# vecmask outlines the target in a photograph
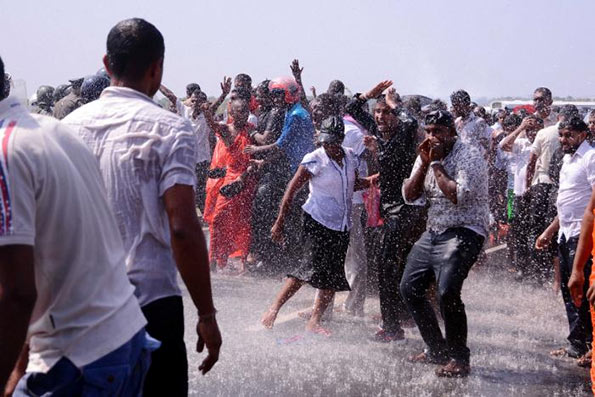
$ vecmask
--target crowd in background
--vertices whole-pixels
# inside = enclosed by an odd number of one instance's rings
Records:
[[[113,70],[114,62],[95,74],[56,87],[42,86],[37,91],[29,112],[57,118],[77,131],[98,159],[107,187],[107,195],[121,227],[125,248],[134,255],[171,257],[171,251],[148,250],[134,235],[167,236],[166,226],[152,224],[164,219],[161,207],[165,206],[171,223],[172,201],[159,201],[174,184],[193,185],[193,198],[202,226],[208,226],[210,270],[229,274],[270,276],[289,275],[278,294],[261,319],[264,326],[271,329],[281,308],[306,282],[318,290],[311,310],[304,313],[309,331],[330,334],[323,322],[332,316],[335,292],[350,291],[344,303],[333,309],[363,317],[366,296],[379,293],[382,324],[370,338],[383,344],[405,340],[403,328],[416,323],[428,348],[410,361],[440,364],[438,376],[467,376],[470,370],[470,352],[467,346],[467,321],[461,297],[462,284],[474,263],[501,267],[520,281],[561,290],[569,325],[568,345],[551,353],[576,358],[581,366],[590,367],[592,331],[588,286],[591,262],[588,244],[584,241],[589,230],[580,224],[591,205],[592,187],[595,182],[595,152],[590,144],[595,130],[595,112],[585,114],[572,104],[554,108],[551,90],[540,86],[533,93],[533,105],[490,112],[473,102],[468,91],[453,91],[448,102],[418,96],[400,96],[389,79],[366,91],[349,97],[344,83],[333,79],[325,92],[306,97],[299,61],[290,64],[291,76],[267,79],[255,85],[247,73],[223,79],[220,94],[213,102],[197,83],[190,83],[180,98],[155,77],[146,93],[161,92],[167,100],[157,104],[146,94],[131,106],[125,99],[136,86],[124,78],[130,69]],[[114,145],[104,134],[130,140],[131,163],[144,160],[150,150],[170,150],[176,156],[151,170],[108,165],[114,159],[103,154]],[[151,304],[157,288],[175,292],[175,271],[169,288],[149,284],[148,275],[138,276],[128,271],[137,292],[143,312],[151,324]],[[123,212],[132,226],[133,208],[153,193],[153,202],[140,211],[138,230],[122,222]],[[124,198],[125,184],[141,185],[159,173],[159,183]],[[143,144],[145,137],[131,136],[133,128],[136,134],[155,135],[162,145]],[[494,265],[486,252],[503,252],[505,259]],[[439,327],[433,307],[438,308],[444,321],[445,335]],[[137,109],[132,121],[122,125],[130,109]],[[148,124],[138,113],[154,116],[156,124]],[[171,177],[183,167],[185,175]]]

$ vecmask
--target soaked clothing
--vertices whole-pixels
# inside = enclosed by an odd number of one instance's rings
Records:
[[[483,118],[477,116],[472,112],[465,118],[459,117],[455,122],[458,136],[462,143],[474,146],[481,150],[483,154],[487,151],[490,142],[492,131]]]
[[[32,247],[34,255],[35,286],[37,295],[27,332],[30,348],[27,372],[46,373],[62,359],[66,359],[76,368],[84,367],[122,346],[144,327],[146,323],[124,269],[125,253],[114,216],[105,197],[105,189],[96,160],[82,141],[70,128],[52,118],[31,114],[14,96],[0,101],[0,138],[3,143],[0,156],[0,246],[24,245]]]
[[[379,186],[381,191],[380,202],[380,211],[383,218],[390,216],[396,216],[405,203],[402,193],[402,187],[404,180],[408,177],[415,162],[416,156],[416,150],[415,137],[417,126],[417,121],[407,113],[399,110],[398,115],[400,121],[398,130],[390,139],[386,140],[378,137]]]
[[[54,105],[53,114],[54,117],[60,120],[64,118],[72,112],[77,109],[83,105],[82,99],[78,96],[72,92],[66,96],[59,101]]]
[[[314,127],[310,115],[302,106],[298,101],[286,112],[283,129],[279,138],[275,144],[282,150],[290,164],[291,172],[294,173],[297,169],[304,156],[314,150]]]
[[[303,256],[296,269],[288,274],[288,276],[306,282],[315,288],[324,290],[343,291],[350,291],[349,284],[345,276],[344,265],[345,258],[349,242],[349,232],[332,230],[324,226],[315,220],[305,211],[303,214],[303,231],[302,238]]]
[[[421,336],[428,347],[430,356],[439,356],[451,358],[465,364],[470,363],[470,352],[467,346],[467,319],[464,305],[461,299],[461,290],[471,268],[477,259],[483,245],[484,237],[465,227],[454,227],[440,233],[426,231],[414,245],[409,255],[400,288],[404,299],[419,329]],[[435,313],[426,295],[427,291],[432,281],[436,282],[441,313],[444,320],[445,336],[441,332]]]
[[[427,230],[439,234],[452,227],[466,227],[485,237],[487,234],[489,222],[487,162],[478,148],[461,142],[457,139],[451,151],[442,162],[445,171],[457,184],[457,204],[455,204],[446,197],[440,188],[431,169],[427,172],[424,184],[424,194],[413,203],[421,204],[429,201]],[[421,157],[418,157],[411,173],[412,177],[422,165]]]
[[[108,87],[102,93],[100,98],[76,110],[64,120],[81,136],[98,160],[107,191],[107,197],[116,216],[126,252],[126,263],[129,278],[136,288],[135,293],[142,307],[159,298],[181,295],[177,278],[177,268],[172,253],[168,216],[165,210],[163,196],[167,190],[177,184],[195,187],[196,143],[191,125],[181,117],[158,106],[147,96],[133,89],[121,87]]]
[[[211,262],[216,262],[224,266],[229,256],[239,257],[245,259],[249,251],[251,230],[250,225],[252,202],[254,196],[255,186],[254,181],[250,178],[245,182],[242,190],[231,197],[226,197],[219,192],[222,187],[237,180],[248,169],[250,156],[244,153],[244,148],[250,144],[248,130],[252,126],[248,124],[244,130],[238,132],[229,148],[222,139],[218,139],[211,162],[211,170],[225,168],[225,175],[220,178],[209,178],[207,182],[207,195],[205,204],[204,219],[209,223],[210,239],[209,253]]]

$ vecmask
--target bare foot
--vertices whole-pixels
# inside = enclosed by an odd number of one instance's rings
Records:
[[[261,321],[264,327],[268,329],[272,329],[278,313],[278,311],[270,308],[263,314]]]
[[[318,324],[311,324],[309,321],[306,325],[306,331],[325,336],[329,337],[332,334],[331,331],[323,327]]]

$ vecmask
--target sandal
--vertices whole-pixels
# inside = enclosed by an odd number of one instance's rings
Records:
[[[435,364],[444,365],[450,361],[447,357],[439,355],[431,355],[428,351],[424,350],[424,351],[418,354],[412,355],[407,358],[408,361],[413,363],[430,364]]]
[[[439,377],[456,378],[467,377],[470,372],[470,365],[459,362],[453,359],[451,359],[447,364],[441,367],[436,370],[436,375]]]

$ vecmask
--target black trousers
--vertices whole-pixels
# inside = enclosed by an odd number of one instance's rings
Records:
[[[206,197],[206,190],[207,176],[210,165],[210,162],[206,161],[204,162],[196,163],[195,171],[197,182],[195,189],[195,202],[196,206],[200,209],[201,213],[204,212],[205,201]]]
[[[152,363],[146,376],[143,395],[147,397],[156,396],[165,396],[180,397],[188,395],[188,365],[184,340],[184,326],[183,303],[182,296],[172,296],[156,300],[141,308],[148,322],[146,329],[149,335],[161,342],[161,346],[151,354]]]
[[[528,237],[530,228],[530,215],[529,211],[530,205],[530,198],[524,195],[522,196],[515,196],[514,201],[514,208],[513,212],[514,216],[511,223],[510,236],[511,254],[514,267],[524,273],[530,270],[529,261],[530,263],[532,249],[529,245],[529,241]]]
[[[286,186],[291,176],[289,172],[279,172],[273,170],[260,177],[252,206],[251,231],[251,242],[250,251],[257,260],[262,260],[269,269],[274,266],[278,267],[283,257],[283,248],[271,240],[271,229],[276,219]]]
[[[467,321],[464,304],[461,299],[461,292],[463,283],[482,248],[484,237],[466,228],[459,227],[449,229],[439,235],[426,231],[414,245],[409,255],[401,284],[401,293],[419,329],[421,336],[428,347],[431,355],[449,357],[468,365],[470,358],[470,352],[467,346]],[[436,280],[441,311],[444,320],[446,339],[442,334],[435,314],[426,296],[426,291],[433,280]]]
[[[403,301],[399,288],[407,260],[407,256],[414,244],[424,231],[426,225],[425,208],[413,206],[403,206],[400,212],[396,215],[385,217],[383,228],[381,256],[378,266],[378,282],[380,305],[382,320],[382,328],[389,332],[398,332],[401,328],[400,321],[409,316],[406,305]]]
[[[563,235],[559,245],[560,272],[561,280],[561,290],[566,310],[569,327],[568,341],[579,353],[583,354],[588,351],[588,346],[592,341],[592,325],[588,302],[586,298],[586,293],[588,289],[592,263],[591,259],[587,262],[584,269],[585,281],[583,289],[583,298],[580,307],[576,307],[572,300],[568,286],[568,282],[572,271],[574,259],[578,242],[578,235],[567,240]]]
[[[528,194],[530,199],[529,210],[529,238],[528,243],[531,250],[531,257],[529,274],[542,281],[550,279],[553,272],[553,261],[556,251],[556,244],[550,244],[550,248],[543,250],[535,250],[535,244],[536,240],[552,222],[556,214],[552,207],[551,199],[551,195],[556,193],[552,184],[540,183],[530,187]]]

